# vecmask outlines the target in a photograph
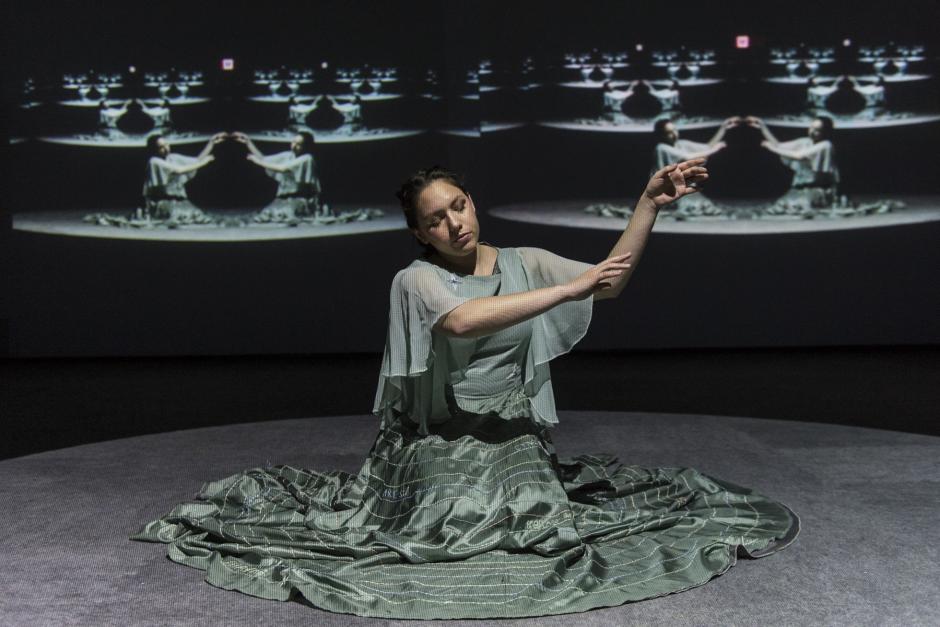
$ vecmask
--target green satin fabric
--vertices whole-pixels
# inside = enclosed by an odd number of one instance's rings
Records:
[[[358,474],[313,470],[282,465],[250,469],[204,485],[195,500],[177,505],[171,512],[143,526],[131,539],[166,543],[170,560],[205,570],[208,584],[269,599],[286,600],[301,596],[316,606],[330,611],[385,618],[479,618],[535,616],[575,612],[649,598],[700,585],[731,567],[739,556],[764,557],[789,545],[799,533],[799,519],[791,510],[757,492],[686,468],[646,468],[621,464],[613,454],[598,453],[558,459],[547,425],[536,419],[535,402],[522,383],[533,351],[506,333],[505,354],[516,356],[524,371],[508,368],[506,399],[489,381],[487,389],[501,397],[496,411],[468,412],[461,403],[449,403],[450,419],[436,422],[415,420],[413,415],[376,402],[383,422]],[[489,358],[500,353],[500,339],[495,336],[485,346]],[[521,269],[500,252],[502,273]],[[380,376],[379,401],[390,384]],[[489,291],[502,279],[483,277]],[[537,322],[525,328],[544,328]]]

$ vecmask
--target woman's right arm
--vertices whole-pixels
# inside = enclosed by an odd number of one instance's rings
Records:
[[[581,300],[611,286],[605,281],[623,273],[631,265],[624,262],[628,254],[609,258],[594,266],[569,283],[504,295],[483,297],[472,299],[458,306],[440,318],[434,328],[448,335],[465,338],[472,338],[490,335],[520,322],[537,316],[559,304],[574,300]]]

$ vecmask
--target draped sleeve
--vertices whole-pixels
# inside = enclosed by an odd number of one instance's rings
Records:
[[[536,421],[546,424],[558,423],[554,402],[549,363],[553,359],[570,351],[586,334],[592,318],[594,295],[584,299],[559,304],[535,318],[526,361],[524,389],[527,396],[531,399]],[[549,287],[569,282],[592,267],[594,264],[567,259],[544,249],[529,247],[517,248],[530,289]]]
[[[312,155],[308,154],[297,156],[289,150],[264,157],[260,160],[267,174],[278,182],[277,195],[283,195],[304,192],[320,193],[319,180],[316,173],[316,166]],[[282,172],[271,168],[269,166],[288,168]]]
[[[393,280],[390,293],[388,330],[377,391],[372,413],[383,418],[383,424],[396,413],[405,415],[419,426],[419,431],[426,436],[428,424],[446,419],[448,415],[443,390],[447,377],[446,355],[436,355],[447,350],[448,338],[431,330],[443,316],[471,298],[457,294],[440,274],[430,267],[413,265],[398,272]]]
[[[180,197],[186,197],[185,184],[196,176],[196,171],[181,173],[176,172],[175,168],[190,166],[198,161],[198,158],[172,153],[165,158],[153,157],[148,161],[147,174],[143,192],[145,197],[158,197],[165,195]]]
[[[810,137],[803,137],[792,140],[778,143],[779,148],[788,151],[800,151],[814,149],[813,154],[803,159],[793,159],[781,155],[781,161],[795,172],[793,184],[828,184],[839,183],[839,173],[835,163],[833,143],[826,139],[815,144]]]

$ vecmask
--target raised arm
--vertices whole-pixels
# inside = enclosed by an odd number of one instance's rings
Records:
[[[721,123],[716,133],[708,142],[709,145],[714,146],[722,141],[728,129],[738,126],[743,120],[738,116],[728,118]]]
[[[164,161],[164,167],[177,174],[184,174],[196,171],[204,167],[213,161],[214,161],[214,156],[210,154],[210,155],[200,157],[192,163],[184,166],[175,166]]]
[[[749,126],[756,128],[761,132],[765,140],[771,144],[777,145],[779,142],[775,136],[769,130],[764,122],[760,118],[753,116],[749,116],[745,118],[745,123]]]
[[[615,297],[620,294],[638,265],[660,209],[664,206],[688,194],[698,192],[692,184],[704,182],[708,176],[704,158],[698,158],[675,164],[667,165],[653,175],[637,203],[633,213],[625,230],[609,253],[608,260],[614,259],[626,254],[630,255],[630,263],[623,273],[610,280],[610,289],[595,294],[595,300]]]
[[[205,159],[212,151],[215,146],[224,141],[228,134],[220,132],[213,135],[202,150],[197,156],[198,159]]]
[[[798,160],[809,159],[826,150],[829,146],[829,141],[820,141],[807,148],[797,149],[790,149],[783,147],[779,143],[773,144],[765,140],[761,145],[772,152],[786,158]]]
[[[263,153],[259,150],[251,139],[245,134],[241,132],[236,132],[231,135],[236,141],[246,146],[250,154],[260,159],[264,157]]]

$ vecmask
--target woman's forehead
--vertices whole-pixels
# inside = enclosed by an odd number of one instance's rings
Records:
[[[438,179],[434,181],[424,188],[418,198],[418,207],[424,213],[429,214],[441,209],[448,207],[455,198],[463,196],[463,192],[456,186],[446,181]]]

